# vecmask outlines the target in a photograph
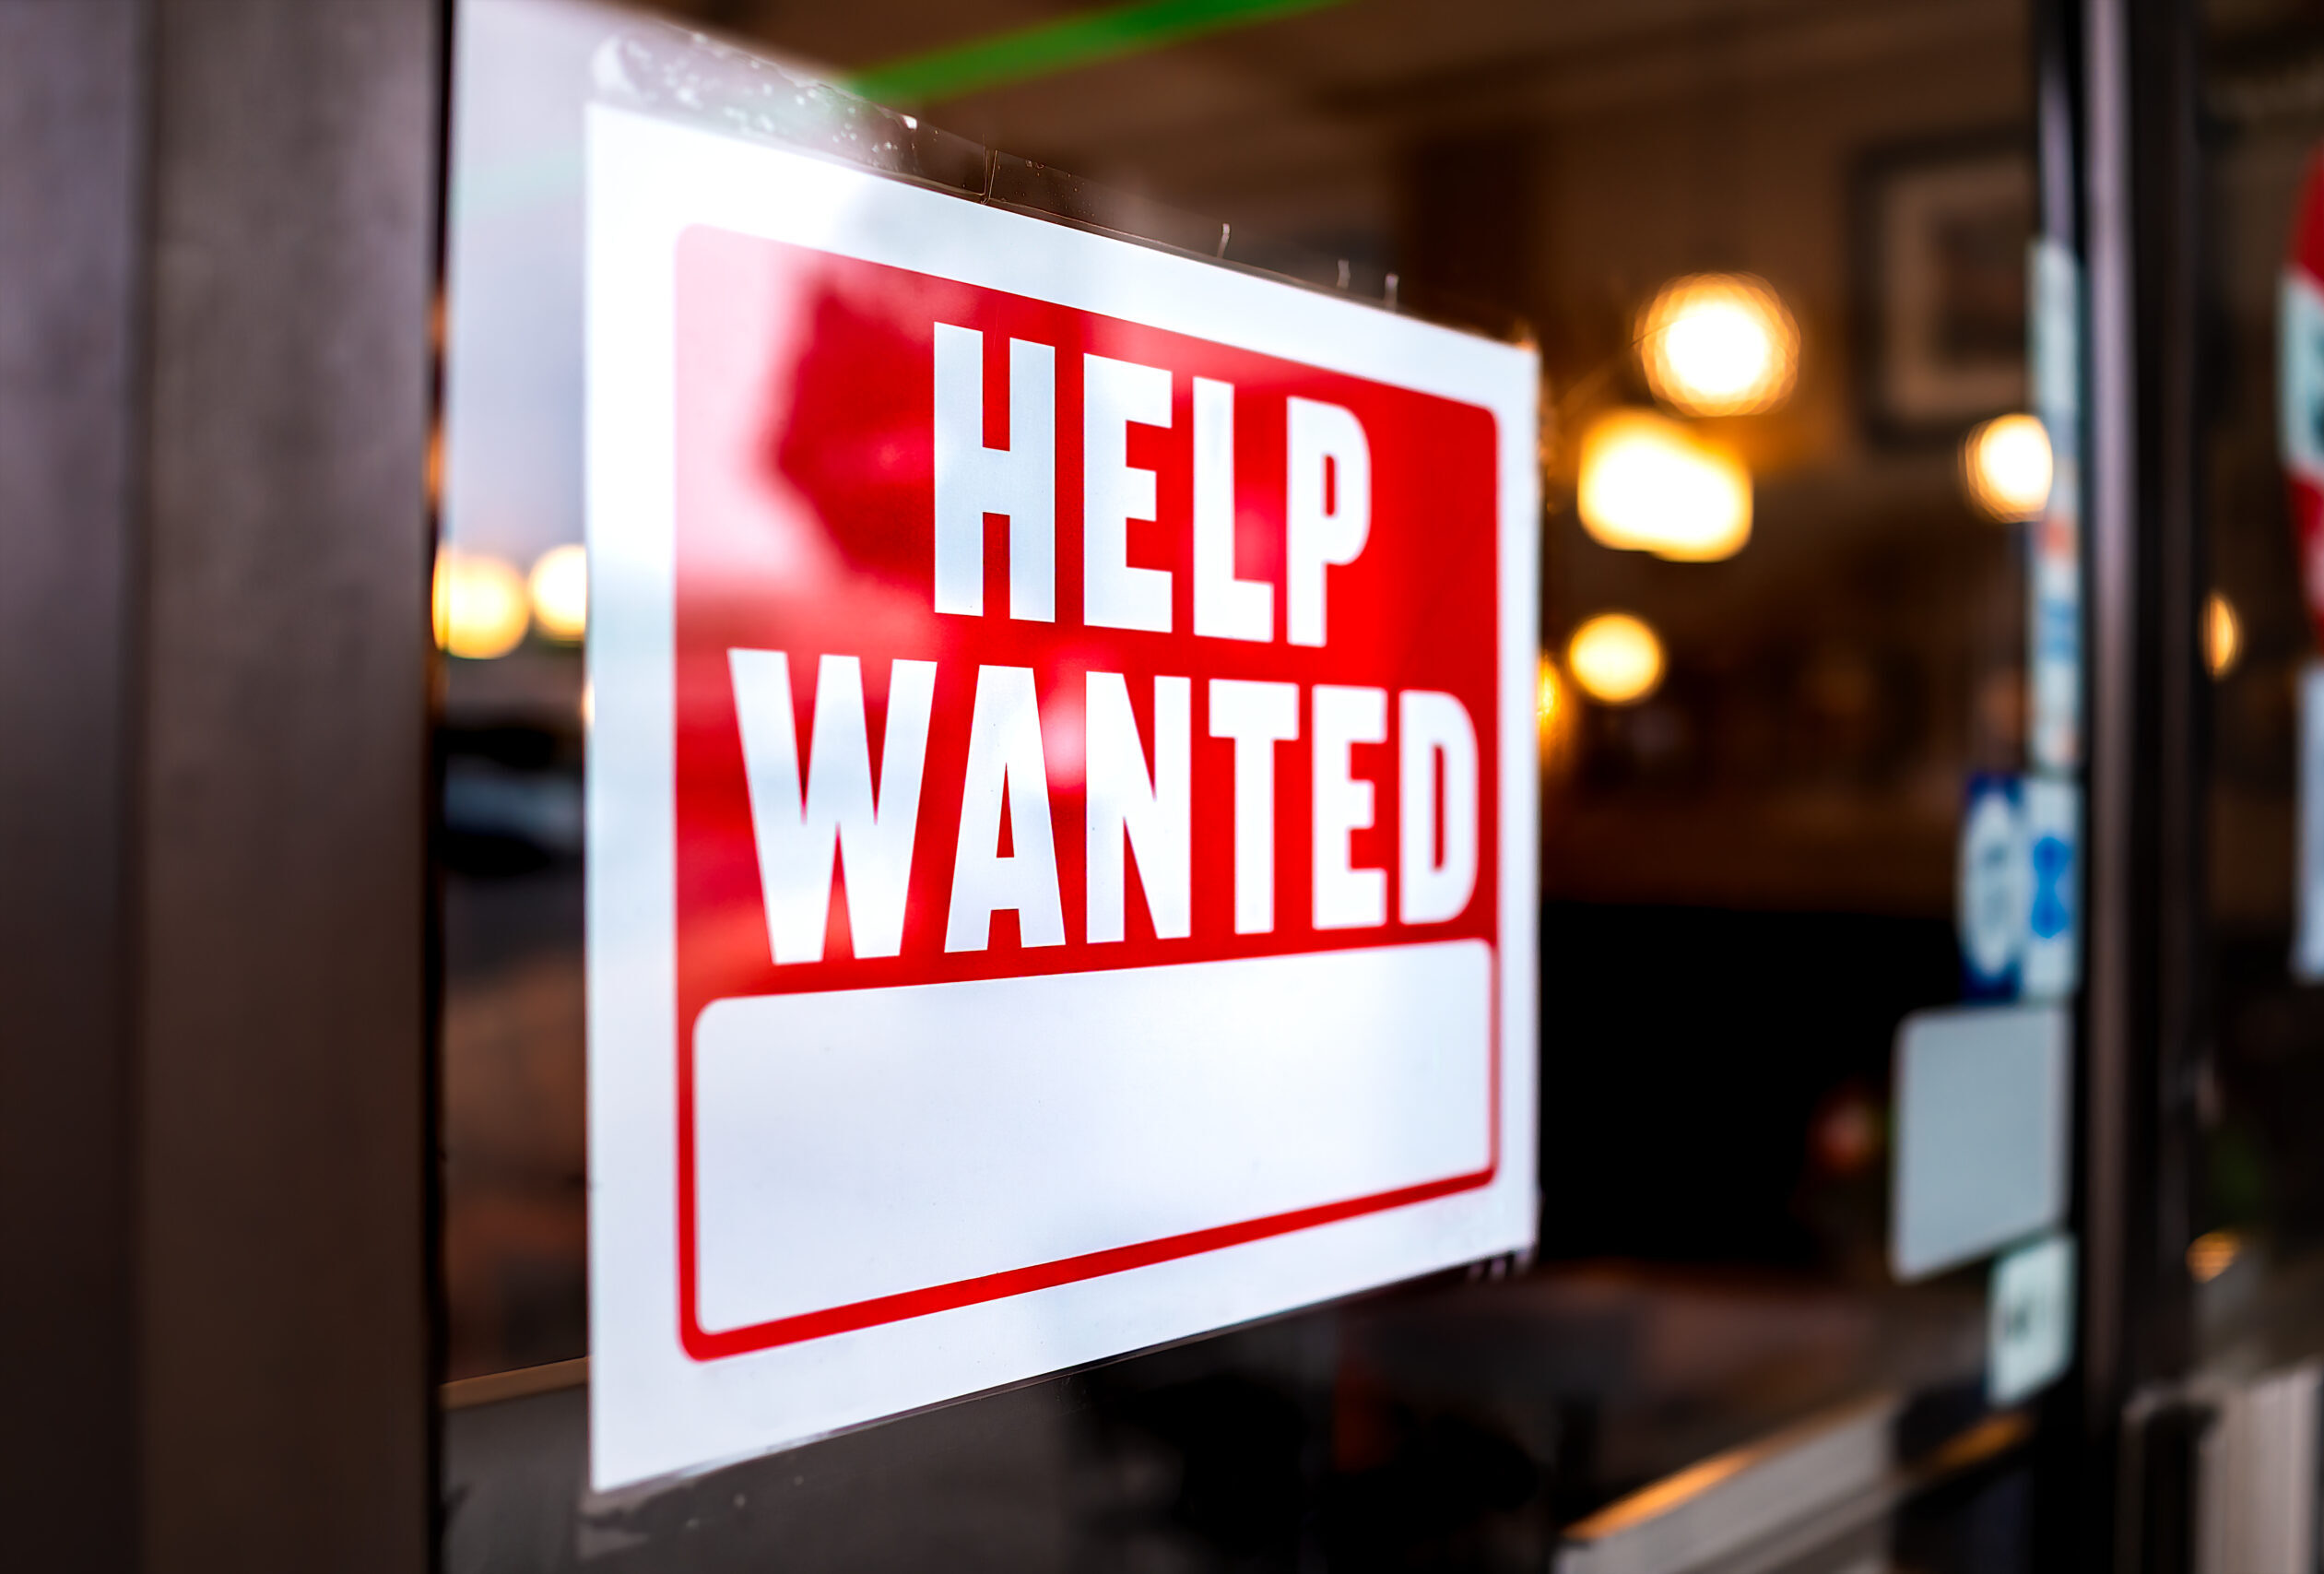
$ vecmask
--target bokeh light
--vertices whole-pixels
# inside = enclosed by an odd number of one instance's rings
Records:
[[[2244,637],[2240,617],[2232,602],[2222,593],[2213,590],[2206,598],[2203,623],[2203,645],[2207,669],[2213,678],[2224,677],[2237,665],[2243,650]]]
[[[1563,681],[1558,673],[1554,661],[1545,656],[1539,660],[1537,680],[1537,726],[1544,737],[1551,735],[1555,729],[1561,718],[1560,714],[1564,702]]]
[[[1565,778],[1578,760],[1580,712],[1571,682],[1554,654],[1543,653],[1537,661],[1536,710],[1538,754],[1545,790]]]
[[[1818,1167],[1829,1176],[1843,1177],[1863,1174],[1880,1157],[1883,1137],[1880,1109],[1862,1088],[1850,1086],[1826,1098],[1811,1126],[1811,1151]]]
[[[527,589],[535,624],[546,637],[563,643],[576,643],[584,637],[586,626],[588,584],[585,549],[571,543],[549,549],[537,560],[528,577]]]
[[[1646,551],[1673,561],[1709,562],[1731,557],[1750,539],[1753,497],[1749,471],[1730,452],[1704,441],[1681,423],[1650,410],[1624,409],[1602,417],[1583,437],[1576,504],[1583,525],[1592,537],[1609,547]]]
[[[1638,331],[1641,356],[1650,386],[1658,397],[1689,414],[1715,416],[1751,413],[1775,408],[1788,396],[1797,381],[1799,343],[1798,325],[1775,291],[1762,279],[1747,274],[1699,274],[1676,278],[1663,286],[1641,315]]]
[[[2187,1249],[2186,1262],[2190,1276],[2199,1283],[2207,1284],[2217,1278],[2230,1267],[2241,1253],[2243,1243],[2240,1235],[2234,1230],[2219,1229],[2199,1236]]]
[[[495,556],[446,548],[439,550],[433,578],[432,609],[435,636],[439,647],[456,657],[489,660],[507,654],[523,639],[529,621],[525,582],[513,566]]]
[[[1607,612],[1589,618],[1575,630],[1567,646],[1567,665],[1576,684],[1593,699],[1609,705],[1633,704],[1650,696],[1661,683],[1666,661],[1661,642],[1648,623],[1626,612]]]
[[[2000,521],[2019,521],[2037,517],[2047,501],[2053,476],[2053,454],[2044,428],[2035,417],[2020,413],[1995,418],[1974,428],[1964,441],[1961,455],[1962,478],[1971,501],[1983,512]]]

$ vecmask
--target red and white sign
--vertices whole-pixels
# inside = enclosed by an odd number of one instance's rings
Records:
[[[966,202],[823,161],[601,108],[590,121],[589,486],[594,708],[589,816],[593,1477],[601,1488],[714,1462],[1529,1245],[1533,1235],[1535,363],[1529,353],[1332,297]]]

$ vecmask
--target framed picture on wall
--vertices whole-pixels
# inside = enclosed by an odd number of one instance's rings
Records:
[[[1865,160],[1858,176],[1858,340],[1861,394],[1868,431],[1889,441],[1951,437],[1970,423],[2024,405],[2027,396],[2025,348],[2027,249],[2036,219],[2032,152],[2022,137],[2002,134],[1969,140],[1881,149]]]

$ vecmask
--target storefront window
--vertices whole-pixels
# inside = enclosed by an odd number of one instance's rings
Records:
[[[2023,5],[1665,12],[1603,5],[1126,6],[1107,29],[1001,11],[728,6],[652,15],[554,0],[466,0],[454,42],[439,642],[442,645],[445,1558],[452,1568],[1528,1568],[1614,1567],[1634,1527],[1677,1511],[1715,1551],[1797,1540],[1795,1568],[2031,1568],[2030,1395],[1994,1395],[1993,1245],[1898,1276],[1899,1028],[1913,1012],[2045,995],[2070,1055],[2073,976],[2029,985],[2023,946],[1988,967],[1964,895],[1964,828],[1984,796],[2075,792],[2078,747],[2079,672],[2037,696],[2038,538],[2075,456],[2070,332],[2063,417],[2028,376],[2039,305],[2031,23]],[[596,1494],[586,1486],[590,1197],[585,775],[592,767],[586,515],[586,107],[596,101],[759,146],[801,147],[968,203],[985,199],[1540,353],[1538,1246],[1441,1274],[691,1474]],[[2218,441],[2219,573],[2217,854],[2223,1021],[2201,1259],[2218,1288],[2298,1249],[2296,994],[2283,982],[2293,775],[2286,729],[2303,625],[2266,408],[2265,331],[2306,123],[2273,111],[2236,156],[2250,255],[2234,271],[2245,413]],[[1818,1461],[1772,1518],[1717,1496],[1718,1480]],[[2076,955],[2065,917],[2042,936]]]

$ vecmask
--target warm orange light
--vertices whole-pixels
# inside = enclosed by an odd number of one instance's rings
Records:
[[[2240,1234],[2233,1230],[2222,1229],[2209,1232],[2196,1238],[2187,1249],[2186,1260],[2189,1275],[2198,1282],[2207,1284],[2217,1278],[2230,1267],[2241,1253],[2243,1243]]]
[[[2029,520],[2039,515],[2047,503],[2053,477],[2053,456],[2046,432],[2038,419],[2023,413],[2000,416],[1974,428],[1964,441],[1961,455],[1962,478],[1973,503],[1991,517],[2003,521]]]
[[[1620,705],[1634,704],[1649,697],[1660,684],[1666,662],[1661,643],[1650,626],[1638,618],[1623,612],[1608,612],[1588,619],[1576,629],[1567,645],[1567,665],[1576,683],[1587,695],[1604,704]]]
[[[513,566],[496,557],[447,547],[439,550],[433,579],[433,625],[438,645],[454,656],[487,660],[505,655],[523,639],[528,621],[525,584]]]
[[[1699,274],[1676,278],[1664,285],[1639,317],[1639,349],[1649,384],[1658,397],[1689,414],[1717,416],[1764,411],[1784,402],[1796,385],[1799,339],[1796,322],[1775,290],[1762,279],[1748,274]]]
[[[2207,669],[2213,678],[2224,677],[2236,666],[2242,653],[2244,639],[2240,618],[2232,602],[2222,593],[2215,591],[2208,596],[2205,603],[2203,631],[2204,648]]]
[[[528,577],[527,588],[534,621],[545,636],[562,643],[576,643],[584,637],[586,626],[588,584],[585,550],[580,545],[569,543],[549,550],[537,560]]]
[[[1730,452],[1701,439],[1679,422],[1649,410],[1627,409],[1603,417],[1583,436],[1576,507],[1586,530],[1606,546],[1647,551],[1674,561],[1710,562],[1732,556],[1750,539],[1752,503],[1750,473]]]
[[[1545,787],[1564,776],[1575,762],[1580,717],[1571,681],[1554,655],[1544,653],[1539,657],[1535,690],[1538,755]]]

